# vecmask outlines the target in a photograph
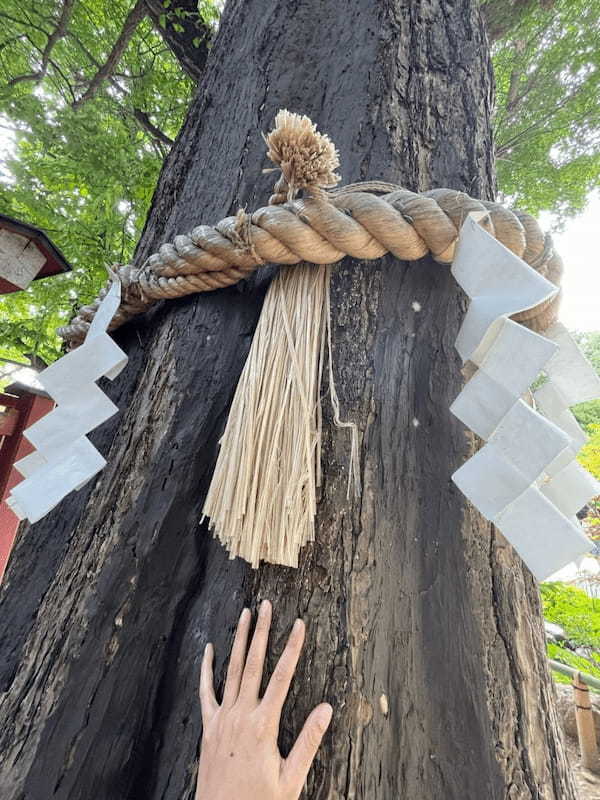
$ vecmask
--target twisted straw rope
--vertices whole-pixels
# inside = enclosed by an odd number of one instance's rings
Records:
[[[402,261],[415,261],[429,254],[442,265],[452,263],[459,230],[470,212],[488,212],[480,224],[508,248],[555,284],[559,284],[563,269],[562,260],[553,250],[550,237],[544,235],[533,217],[522,212],[509,210],[498,204],[474,199],[464,193],[442,188],[418,194],[382,181],[359,183],[328,191],[316,185],[304,187],[304,198],[292,199],[297,190],[286,173],[285,164],[268,205],[248,215],[243,211],[222,220],[214,226],[201,225],[163,245],[138,268],[128,264],[114,267],[122,285],[122,302],[109,328],[113,330],[158,301],[221,288],[237,283],[266,263],[295,264],[304,261],[320,264],[335,263],[348,256],[363,260],[377,259],[389,252]],[[107,290],[106,286],[92,304],[81,308],[70,324],[57,331],[72,347],[82,342],[99,305]],[[559,295],[553,299],[512,317],[535,331],[543,331],[557,319]]]

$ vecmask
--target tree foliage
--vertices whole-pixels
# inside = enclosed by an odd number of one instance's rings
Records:
[[[130,260],[148,209],[161,165],[181,124],[196,80],[201,76],[221,3],[216,0],[116,0],[109,4],[96,0],[3,0],[0,17],[0,144],[0,210],[44,229],[75,267],[72,275],[35,283],[30,290],[0,300],[0,356],[18,359],[31,352],[51,361],[59,355],[61,345],[53,330],[68,318],[74,307],[92,299],[105,276],[105,264]],[[581,208],[590,189],[597,185],[600,168],[599,141],[598,64],[600,0],[486,0],[481,4],[493,45],[497,90],[495,128],[499,184],[503,195],[522,208],[535,213],[545,208],[563,219]],[[594,422],[582,407],[577,413],[585,426]]]
[[[600,652],[600,600],[589,596],[582,589],[559,582],[547,582],[540,585],[543,604],[544,618],[562,627],[570,641],[576,645],[589,646]]]
[[[0,210],[44,229],[75,268],[71,275],[34,283],[29,290],[0,300],[0,355],[14,359],[33,351],[49,361],[59,355],[59,341],[53,330],[69,316],[73,307],[92,298],[106,275],[105,265],[130,259],[148,209],[162,162],[183,120],[193,87],[162,37],[169,28],[177,35],[187,20],[172,3],[164,2],[160,34],[141,3],[66,0],[58,4],[49,0],[5,0],[0,11],[4,31],[0,36],[0,129],[7,147],[1,165]],[[198,29],[196,39],[197,50],[206,45]]]
[[[579,457],[580,463],[600,481],[600,424],[592,424],[588,427],[589,439],[580,452]]]
[[[579,461],[585,468],[600,480],[600,399],[596,399],[576,405],[572,410],[579,423],[589,436],[589,440],[579,454]],[[583,352],[598,374],[600,374],[600,332],[585,332],[573,334]]]
[[[590,657],[588,658],[575,652],[561,642],[547,642],[547,653],[549,658],[600,678],[600,601],[596,598],[588,596],[582,589],[559,582],[547,582],[540,585],[543,608],[543,614],[545,619],[562,627],[570,645],[585,648]],[[559,682],[569,682],[568,678],[559,673],[555,673],[553,678]]]
[[[498,179],[501,193],[518,207],[535,215],[544,209],[553,212],[561,224],[584,207],[589,192],[600,185],[600,103],[598,66],[600,62],[600,0],[548,0],[544,2],[495,0],[483,4],[484,14],[497,38],[493,50],[496,85],[495,135]]]
[[[583,656],[577,654],[572,650],[557,643],[553,642],[547,642],[547,652],[548,658],[600,679],[600,666]],[[561,673],[553,671],[553,679],[558,683],[572,684],[572,678],[566,676]],[[598,691],[593,688],[592,692]]]

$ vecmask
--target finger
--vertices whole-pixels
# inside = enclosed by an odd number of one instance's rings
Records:
[[[302,620],[296,619],[284,650],[273,672],[261,704],[265,709],[272,713],[277,724],[288,693],[302,649],[305,635],[305,626]]]
[[[223,707],[229,707],[233,705],[237,699],[239,693],[241,677],[243,672],[248,638],[251,616],[250,612],[248,608],[244,608],[241,613],[230,657],[223,696]]]
[[[285,761],[282,774],[282,779],[289,788],[291,793],[297,793],[293,796],[299,796],[301,792],[313,761],[325,733],[331,721],[333,710],[329,704],[324,703],[316,707],[309,716],[292,750]]]
[[[205,649],[202,661],[199,692],[203,725],[205,725],[219,707],[214,693],[213,676],[213,670],[214,650],[212,644],[208,643]]]
[[[261,604],[253,637],[248,653],[240,686],[239,697],[247,702],[253,703],[257,701],[262,677],[272,613],[271,603],[265,599]]]

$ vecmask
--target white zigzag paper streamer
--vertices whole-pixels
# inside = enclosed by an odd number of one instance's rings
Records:
[[[478,225],[475,219],[468,217],[461,230],[452,273],[471,301],[455,345],[464,362],[471,361],[479,368],[452,405],[450,411],[487,443],[454,474],[452,479],[479,511],[497,526],[540,581],[592,548],[574,514],[592,497],[600,493],[600,484],[574,460],[586,437],[567,407],[600,395],[600,381],[562,325],[553,325],[545,338],[509,319],[510,315],[530,308],[554,296],[558,289]],[[549,380],[534,395],[544,417],[520,399],[544,367]]]
[[[591,548],[574,514],[592,497],[600,493],[600,484],[574,460],[586,438],[568,407],[600,395],[600,381],[563,326],[555,323],[544,338],[510,320],[508,316],[532,307],[554,296],[558,289],[479,226],[474,218],[469,217],[462,227],[451,273],[472,300],[455,344],[464,362],[472,361],[479,369],[452,405],[450,410],[487,443],[452,476],[455,483],[483,515],[498,527],[540,581]],[[119,411],[94,382],[101,377],[116,378],[127,362],[127,356],[105,332],[120,303],[120,282],[114,281],[98,310],[83,344],[44,370],[38,379],[58,406],[23,433],[37,449],[14,465],[26,478],[13,489],[7,502],[18,516],[34,522],[42,518],[70,492],[80,488],[107,464],[86,435]],[[534,395],[543,417],[520,399],[544,367],[549,380]]]
[[[39,380],[46,391],[57,404],[56,408],[24,431],[24,436],[36,447],[35,451],[14,464],[16,468],[26,479],[14,487],[7,501],[17,516],[36,522],[44,516],[72,491],[80,488],[105,466],[106,461],[87,438],[88,433],[117,413],[118,408],[94,382],[103,376],[113,379],[119,374],[127,362],[127,356],[105,332],[120,303],[120,282],[115,280],[101,304],[82,345],[58,360],[40,373]]]

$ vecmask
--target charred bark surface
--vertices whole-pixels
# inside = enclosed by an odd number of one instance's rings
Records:
[[[334,269],[334,370],[344,415],[360,423],[363,491],[359,500],[345,500],[348,439],[326,419],[322,494],[316,543],[305,550],[299,571],[267,566],[256,573],[228,556],[198,523],[227,411],[259,314],[269,273],[242,287],[170,303],[117,334],[132,360],[110,391],[123,412],[94,437],[110,460],[100,478],[20,537],[1,595],[0,793],[7,800],[178,800],[192,798],[200,727],[196,690],[201,652],[207,640],[215,641],[220,675],[241,606],[265,595],[275,601],[273,661],[296,614],[308,621],[308,641],[284,719],[282,747],[288,747],[311,707],[324,698],[335,706],[334,722],[309,780],[308,798],[569,800],[575,796],[563,757],[544,654],[536,584],[506,544],[467,504],[449,478],[473,447],[468,435],[447,409],[463,383],[454,341],[466,303],[447,270],[428,260],[406,265],[389,257],[368,264],[346,260]],[[348,0],[342,12],[335,0],[272,3],[265,0],[231,0],[187,121],[165,167],[137,256],[143,258],[167,237],[246,206],[252,210],[267,201],[273,177],[260,174],[267,165],[262,137],[280,106],[309,114],[339,145],[344,181],[382,178],[416,189],[445,185],[491,198],[490,67],[476,4],[470,0]]]

